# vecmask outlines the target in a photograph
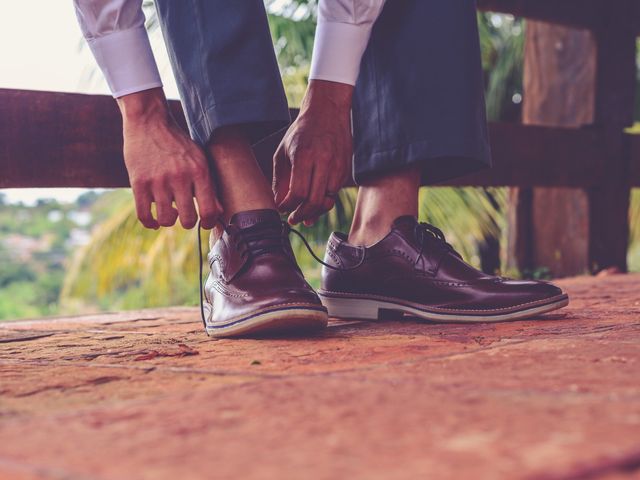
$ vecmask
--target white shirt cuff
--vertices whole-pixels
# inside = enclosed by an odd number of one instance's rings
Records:
[[[90,39],[88,43],[105,77],[114,97],[119,97],[140,91],[163,86],[150,44],[147,32],[143,26],[131,29],[116,31],[103,36]]]
[[[330,81],[355,85],[359,73],[361,60],[370,38],[371,32],[371,25],[361,25],[333,22],[323,22],[317,24],[310,74],[309,78]]]

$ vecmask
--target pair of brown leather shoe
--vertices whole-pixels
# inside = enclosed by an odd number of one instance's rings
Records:
[[[205,284],[203,308],[205,327],[208,334],[217,337],[230,337],[284,330],[316,330],[326,326],[328,318],[377,320],[383,313],[390,311],[439,322],[491,322],[523,319],[560,308],[568,304],[568,296],[549,282],[511,280],[485,274],[468,265],[446,241],[441,231],[410,216],[397,218],[386,237],[370,247],[350,245],[343,233],[333,233],[328,241],[322,276],[322,287],[317,294],[307,282],[298,266],[289,241],[290,228],[274,210],[256,210],[236,214],[208,255],[211,272]]]

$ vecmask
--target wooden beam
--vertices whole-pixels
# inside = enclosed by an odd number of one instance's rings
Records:
[[[0,89],[0,188],[19,187],[127,187],[128,180],[122,156],[121,119],[114,101],[108,96]],[[593,129],[563,129],[525,126],[514,124],[491,124],[490,130],[495,168],[448,182],[447,185],[504,186],[556,186],[585,187],[599,184],[604,170],[604,153],[598,132]],[[268,172],[271,156],[280,139],[275,136],[256,146],[256,152]],[[174,115],[183,126],[184,120],[179,102],[170,102]]]
[[[528,126],[518,124],[490,123],[491,146],[493,157],[493,165],[491,169],[447,182],[447,185],[462,186],[546,186],[583,187],[599,184],[604,167],[601,156],[603,152],[599,134],[596,130],[588,128],[577,129]]]
[[[591,29],[595,28],[599,21],[599,13],[602,8],[612,8],[613,4],[600,0],[478,0],[478,8],[482,10],[506,13],[531,19],[553,23],[576,28]]]
[[[525,126],[520,124],[491,122],[489,126],[493,163],[492,168],[437,184],[435,186],[549,186],[585,188],[599,184],[606,170],[603,158],[605,153],[599,132],[592,128],[557,128],[534,126]],[[271,158],[280,141],[282,134],[273,136],[253,147],[266,175],[271,175]],[[292,118],[296,117],[297,111],[292,109]],[[640,177],[636,180],[640,186]]]
[[[121,118],[115,102],[110,96],[0,89],[0,188],[17,187],[128,187],[128,178],[122,155]],[[180,103],[175,101],[170,103],[174,115],[184,127],[185,123]]]

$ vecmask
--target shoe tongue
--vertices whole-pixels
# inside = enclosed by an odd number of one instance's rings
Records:
[[[261,209],[259,210],[254,210],[239,212],[233,215],[229,223],[241,229],[251,227],[257,224],[263,224],[266,226],[281,225],[281,220],[277,211],[272,209]]]
[[[409,236],[413,235],[414,230],[417,223],[416,216],[408,215],[398,217],[392,224],[392,229],[398,230],[405,234],[409,234]]]

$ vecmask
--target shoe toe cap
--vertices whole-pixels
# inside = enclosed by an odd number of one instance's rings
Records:
[[[320,299],[314,290],[307,288],[290,288],[283,291],[283,296],[288,302],[295,303],[300,303],[321,306],[322,304]]]
[[[564,294],[562,289],[551,283],[546,281],[528,280],[519,280],[503,279],[501,283],[510,291],[515,295],[519,296],[523,302],[527,301],[530,302],[558,297]]]

